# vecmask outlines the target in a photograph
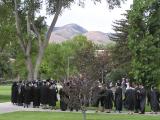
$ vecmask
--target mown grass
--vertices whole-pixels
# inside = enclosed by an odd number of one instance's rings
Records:
[[[20,120],[82,120],[82,114],[80,113],[67,113],[59,112],[61,113],[53,112],[16,112],[12,113],[2,114],[0,116],[0,120],[15,120],[13,119]],[[146,115],[135,115],[119,114],[104,114],[94,113],[96,114],[91,113],[93,114],[87,114],[87,120],[159,120],[160,118],[160,116]]]
[[[11,86],[9,85],[4,85],[6,86],[0,85],[0,103],[5,102],[9,102],[10,101],[11,91]]]

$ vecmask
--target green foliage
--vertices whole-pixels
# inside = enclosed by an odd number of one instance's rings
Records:
[[[18,51],[15,49],[17,45],[17,43],[15,35],[16,31],[15,30],[14,19],[12,15],[11,8],[9,8],[9,6],[3,3],[1,3],[0,6],[0,37],[1,35],[0,40],[0,77],[6,79],[11,79],[12,77],[12,60],[14,60],[16,52]]]
[[[159,23],[160,15],[159,16],[160,10],[160,1],[158,0],[144,0],[143,2],[138,0],[135,0],[131,11],[129,14],[129,24],[131,25],[129,31],[129,46],[132,53],[132,73],[134,77],[135,80],[140,82],[146,85],[146,86],[157,85],[160,78],[159,74],[160,72],[160,33],[159,29],[160,25]]]
[[[68,73],[68,61],[69,63],[69,69],[70,67],[69,73],[70,75],[75,74],[77,73],[77,69],[75,67],[74,63],[74,59],[76,55],[76,51],[82,51],[87,45],[88,47],[89,41],[87,41],[86,37],[82,36],[77,36],[71,40],[64,42],[60,44],[50,44],[47,48],[45,52],[45,55],[40,68],[41,77],[44,78],[51,77],[55,79],[59,79],[66,78]]]
[[[128,10],[126,14],[123,14],[125,18],[118,21],[115,21],[113,27],[113,28],[115,32],[115,33],[110,36],[110,39],[116,43],[111,52],[112,54],[113,65],[113,69],[112,74],[114,74],[116,75],[114,76],[119,76],[119,72],[114,72],[117,71],[121,70],[120,71],[123,69],[125,76],[130,74],[131,68],[131,52],[128,46],[128,31],[129,27],[128,18]],[[121,77],[125,77],[123,76],[121,75]],[[117,73],[117,75],[115,74]],[[118,79],[120,79],[119,77]]]
[[[127,71],[126,73],[125,69],[119,69],[121,68],[117,69],[113,69],[108,75],[107,73],[107,77],[106,75],[108,81],[113,81],[115,83],[118,81],[116,80],[121,80],[122,78],[128,76],[126,75]]]

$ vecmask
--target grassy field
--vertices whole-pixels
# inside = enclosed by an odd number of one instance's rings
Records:
[[[9,113],[0,115],[0,120],[14,120],[12,119],[21,120],[82,120],[82,114],[80,113],[63,113],[47,112],[17,112],[13,113]],[[109,114],[100,114],[96,113],[94,114],[87,114],[87,120],[160,120],[160,116],[143,115],[126,115],[122,114],[124,115],[116,114],[117,115]]]
[[[7,85],[4,86],[0,85],[0,103],[5,102],[9,102],[10,100],[11,90],[11,86]]]

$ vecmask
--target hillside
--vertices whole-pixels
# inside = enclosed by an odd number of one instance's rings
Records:
[[[51,43],[53,43],[51,42],[60,43],[67,40],[71,39],[76,36],[79,35],[83,35],[87,37],[87,39],[92,41],[97,44],[105,44],[113,42],[111,41],[110,41],[107,33],[105,33],[98,31],[88,31],[84,28],[76,24],[68,24],[66,25],[65,25],[61,27],[56,27],[54,28],[49,42]]]

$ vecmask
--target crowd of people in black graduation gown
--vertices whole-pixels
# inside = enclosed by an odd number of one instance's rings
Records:
[[[33,103],[33,107],[35,108],[39,108],[41,104],[43,109],[48,108],[48,106],[52,109],[54,109],[56,105],[57,100],[57,93],[58,91],[56,87],[56,81],[52,81],[46,80],[48,81],[28,81],[30,82],[24,81],[14,82],[12,86],[11,101],[14,104],[19,106],[23,106],[27,108]]]
[[[104,112],[110,113],[114,106],[116,111],[120,113],[121,113],[122,109],[124,108],[128,110],[129,114],[137,113],[144,114],[145,112],[145,107],[147,102],[148,106],[150,104],[151,109],[152,113],[157,113],[160,109],[159,104],[160,106],[160,94],[157,88],[153,86],[152,85],[151,90],[146,90],[144,86],[140,84],[129,83],[128,80],[122,79],[122,81],[118,81],[114,87],[111,83],[106,85],[99,84],[93,88],[92,97],[89,104],[87,106],[92,105],[97,108],[96,112],[100,111],[99,110],[99,106],[101,106],[101,112],[106,111]],[[39,81],[25,82],[19,81],[21,82],[14,82],[12,86],[12,91],[11,102],[16,105],[27,107],[33,102],[33,108],[37,108],[41,106],[45,109],[48,108],[54,109],[56,105],[57,100],[57,94],[61,95],[60,96],[60,108],[63,112],[69,108],[71,112],[74,108],[77,112],[80,108],[77,101],[74,107],[70,107],[69,101],[74,103],[75,98],[71,99],[72,97],[67,94],[64,88],[60,88],[58,92],[58,90],[56,86],[56,81]]]

